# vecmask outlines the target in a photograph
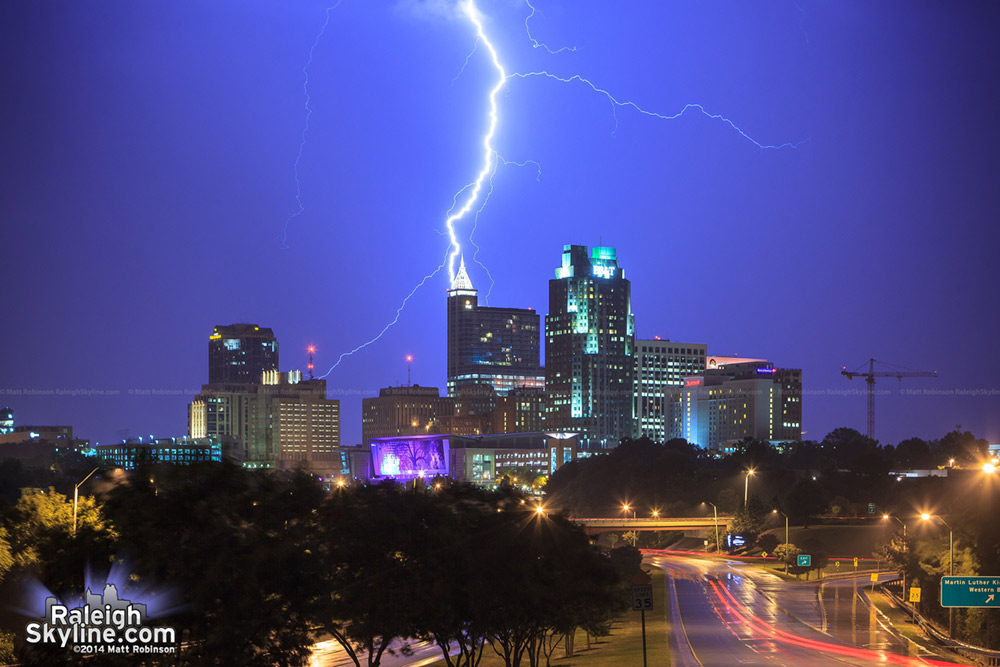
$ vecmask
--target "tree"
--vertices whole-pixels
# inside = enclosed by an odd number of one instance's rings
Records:
[[[191,640],[183,645],[181,660],[205,664],[260,665],[302,665],[310,653],[312,623],[310,613],[318,603],[316,583],[322,574],[315,509],[321,505],[324,493],[316,481],[304,474],[244,470],[227,462],[138,470],[129,481],[112,492],[106,506],[121,535],[122,546],[132,555],[133,574],[144,587],[171,586],[180,591],[187,608],[169,619],[181,635]]]
[[[977,465],[988,458],[988,442],[977,438],[969,431],[962,432],[959,424],[954,431],[948,433],[935,443],[934,450],[940,453],[941,461],[936,465],[944,465],[952,458],[960,465]]]
[[[807,526],[811,518],[823,513],[827,506],[823,487],[811,478],[801,478],[794,484],[783,502],[783,506],[787,508],[790,522]]]
[[[757,544],[760,549],[764,552],[773,554],[779,542],[778,537],[772,533],[765,533],[758,538]]]
[[[789,543],[784,543],[776,546],[774,551],[774,555],[779,561],[784,563],[789,567],[797,565],[797,556],[803,552],[796,545]]]
[[[730,532],[744,537],[748,546],[754,544],[759,536],[765,529],[765,519],[768,514],[762,502],[757,497],[751,497],[747,505],[738,509],[733,516]]]
[[[393,639],[418,636],[422,629],[419,623],[428,575],[433,572],[427,560],[442,539],[441,526],[433,498],[426,493],[408,493],[391,483],[355,488],[348,493],[334,494],[320,511],[321,532],[323,536],[322,559],[325,573],[316,584],[323,593],[323,599],[312,618],[339,642],[356,665],[360,665],[363,654],[369,667],[379,665]]]
[[[77,505],[77,531],[73,531],[73,502],[51,488],[46,490],[26,488],[22,490],[22,495],[7,518],[7,531],[12,567],[22,571],[32,571],[51,590],[64,593],[81,587],[87,563],[109,563],[116,537],[98,502],[92,496],[80,496]]]

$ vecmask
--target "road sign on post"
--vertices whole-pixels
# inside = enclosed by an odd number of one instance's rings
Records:
[[[941,580],[941,607],[986,608],[1000,607],[1000,577],[954,576],[944,576]]]
[[[857,568],[859,563],[859,561],[858,557],[854,557],[854,568]]]
[[[811,567],[811,554],[798,554],[797,557],[797,566],[802,567]]]
[[[633,585],[632,589],[633,602],[632,609],[641,611],[653,609],[652,585]]]
[[[632,592],[633,596],[633,610],[639,610],[641,614],[642,637],[643,653],[643,667],[647,667],[647,650],[646,643],[645,610],[653,610],[653,604],[651,578],[649,574],[640,569],[633,578]]]
[[[909,602],[914,603],[919,603],[921,600],[921,588],[917,587],[911,587],[909,591]]]

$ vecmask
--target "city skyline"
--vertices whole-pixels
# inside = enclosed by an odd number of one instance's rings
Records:
[[[980,3],[720,3],[706,7],[643,2],[611,14],[602,3],[537,3],[530,35],[561,53],[534,48],[525,29],[526,5],[477,2],[511,71],[585,76],[618,97],[668,116],[693,103],[726,117],[761,145],[799,144],[798,148],[760,149],[726,124],[690,110],[670,121],[618,107],[588,88],[538,77],[509,81],[495,140],[502,157],[492,194],[469,245],[470,222],[459,228],[467,265],[484,303],[549,312],[545,291],[562,245],[615,246],[631,281],[637,337],[703,342],[710,354],[752,356],[803,370],[804,438],[819,439],[838,425],[865,431],[864,385],[839,375],[874,358],[913,369],[939,371],[938,379],[879,383],[876,432],[882,443],[941,436],[957,424],[992,442],[1000,442],[1000,357],[991,335],[1000,323],[989,263],[1000,206],[993,193],[1000,133],[994,121],[998,92],[983,84],[999,75],[998,8]],[[126,429],[133,435],[183,435],[188,404],[205,382],[205,341],[215,325],[251,321],[273,329],[283,348],[281,370],[306,369],[306,345],[316,345],[317,376],[383,329],[406,296],[445,255],[444,216],[456,192],[477,173],[487,115],[484,100],[495,77],[482,47],[472,52],[476,35],[461,17],[431,13],[432,2],[360,3],[251,3],[236,9],[211,4],[13,3],[2,8],[4,83],[16,93],[2,113],[7,178],[0,201],[6,232],[3,274],[7,297],[0,363],[0,406],[12,406],[19,424],[71,424],[77,436],[110,443]],[[406,355],[413,354],[412,383],[445,388],[446,270],[418,290],[381,341],[345,359],[327,378],[330,398],[342,400],[343,443],[360,442],[361,398],[407,381]]]

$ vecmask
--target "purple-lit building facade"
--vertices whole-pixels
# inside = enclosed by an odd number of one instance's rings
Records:
[[[403,482],[419,478],[429,480],[439,476],[484,485],[493,484],[501,471],[512,468],[529,468],[543,474],[550,474],[577,457],[577,436],[573,434],[536,432],[477,436],[457,436],[449,434],[415,435],[372,439],[371,446],[371,479],[392,479]]]

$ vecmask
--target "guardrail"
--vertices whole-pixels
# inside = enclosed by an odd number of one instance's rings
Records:
[[[877,585],[879,590],[885,594],[893,605],[906,613],[911,614],[918,625],[939,644],[967,658],[979,660],[992,667],[1000,666],[1000,651],[987,649],[952,639],[939,629],[930,621],[918,613],[903,601],[891,588],[895,581]]]

